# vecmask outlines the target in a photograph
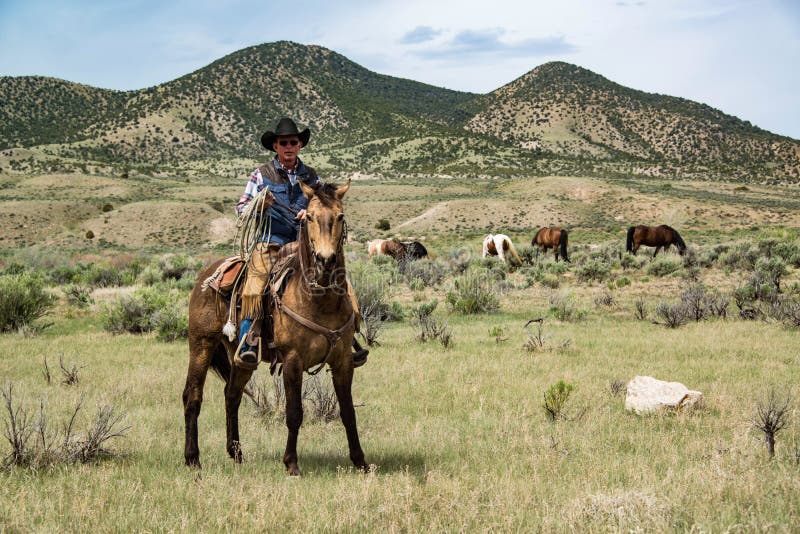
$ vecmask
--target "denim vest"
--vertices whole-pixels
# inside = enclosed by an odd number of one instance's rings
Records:
[[[262,165],[259,169],[267,187],[277,201],[289,206],[297,212],[308,207],[308,201],[300,188],[299,180],[307,185],[312,186],[320,182],[313,168],[305,166],[298,158],[296,170],[297,182],[293,183],[276,158],[272,162]],[[270,224],[263,224],[259,241],[275,243],[282,246],[297,239],[300,222],[295,219],[295,214],[276,203],[267,210],[268,217],[264,222]]]

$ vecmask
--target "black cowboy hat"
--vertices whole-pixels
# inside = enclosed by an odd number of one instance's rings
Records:
[[[304,147],[308,144],[311,134],[308,128],[302,131],[298,131],[298,128],[294,121],[288,118],[281,118],[274,131],[266,131],[261,137],[262,145],[269,150],[274,151],[273,144],[278,136],[286,136],[297,135]]]

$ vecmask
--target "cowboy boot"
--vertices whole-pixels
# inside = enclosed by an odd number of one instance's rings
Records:
[[[241,367],[250,369],[254,369],[258,366],[260,349],[260,321],[254,321],[251,319],[245,319],[241,321],[240,336],[240,342],[234,357],[234,362]]]
[[[361,346],[354,336],[352,345],[354,350],[352,354],[353,367],[356,368],[361,366],[366,363],[369,350]]]

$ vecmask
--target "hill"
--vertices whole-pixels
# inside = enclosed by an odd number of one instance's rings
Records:
[[[552,62],[539,67],[488,95],[483,109],[470,120],[467,126],[469,130],[494,136],[524,147],[565,155],[604,159],[623,159],[698,165],[734,166],[761,170],[778,167],[780,172],[796,178],[798,174],[798,141],[772,134],[737,118],[703,104],[680,98],[629,89],[588,70],[564,62]]]
[[[314,131],[306,156],[325,173],[362,171],[381,174],[536,175],[613,174],[727,178],[766,181],[795,181],[800,179],[800,142],[765,131],[701,103],[628,89],[586,69],[561,62],[547,63],[487,95],[459,92],[371,72],[332,50],[282,41],[250,47],[230,54],[197,71],[156,87],[127,92],[111,91],[44,77],[0,78],[0,126],[0,172],[138,171],[146,173],[235,175],[264,157],[258,138],[280,116],[291,116]]]

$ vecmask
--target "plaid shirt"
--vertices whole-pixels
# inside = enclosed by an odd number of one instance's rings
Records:
[[[250,175],[245,190],[236,206],[236,212],[240,215],[245,211],[257,194],[265,189],[269,189],[274,196],[282,205],[275,204],[268,208],[269,229],[263,237],[281,245],[296,239],[299,222],[295,220],[295,213],[307,207],[308,203],[299,186],[298,180],[311,186],[320,182],[312,168],[306,167],[298,158],[296,167],[292,169],[285,169],[276,157],[271,163],[279,176],[285,177],[279,182],[273,182],[270,177],[262,174],[261,167],[255,169]],[[287,205],[290,209],[283,207]]]
[[[241,215],[256,195],[264,189],[268,184],[268,180],[262,176],[260,169],[256,168],[251,174],[248,181],[244,192],[241,196],[235,208],[238,215]],[[297,178],[298,170],[302,167],[302,162],[298,159],[294,169],[285,169],[276,157],[272,162],[276,169],[280,169],[286,172],[292,186],[296,185],[298,180]]]

